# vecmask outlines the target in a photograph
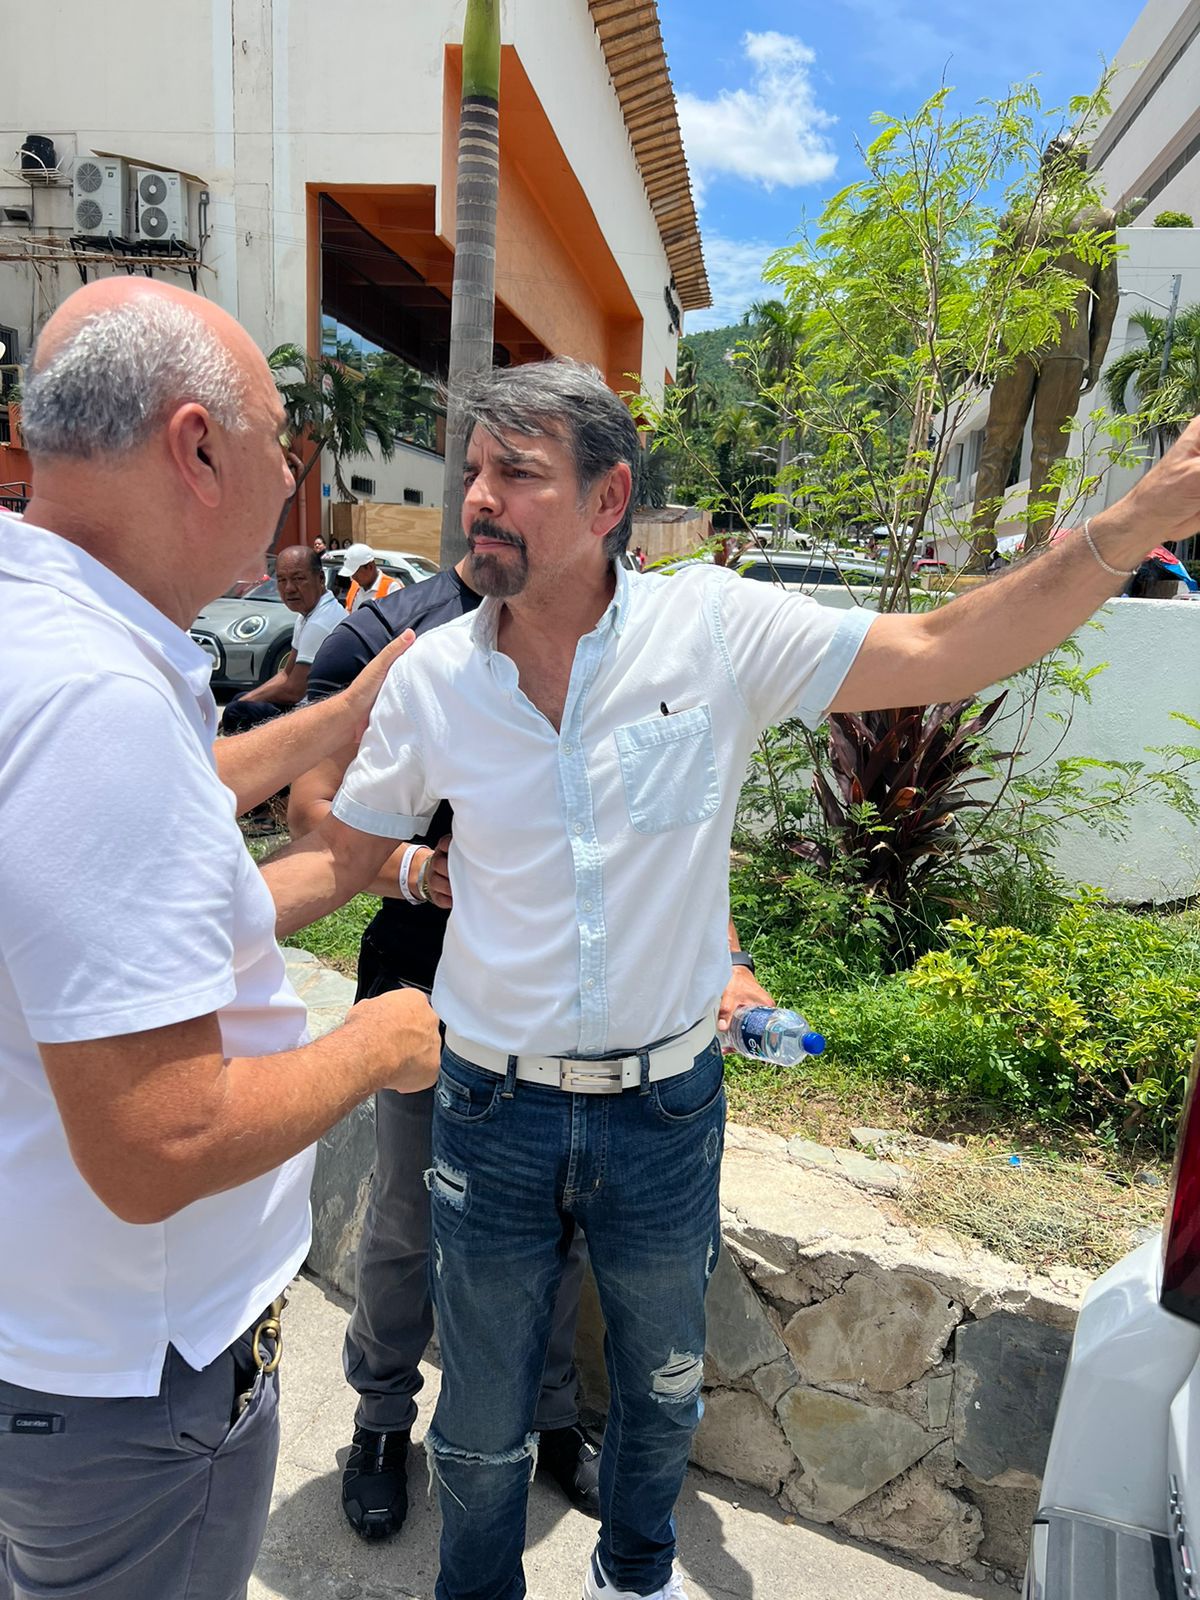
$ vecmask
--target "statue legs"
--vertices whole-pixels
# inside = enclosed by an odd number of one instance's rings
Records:
[[[1024,551],[1028,552],[1047,542],[1054,520],[1060,487],[1047,485],[1053,468],[1067,453],[1070,436],[1066,427],[1077,411],[1086,363],[1077,358],[1051,357],[1042,360],[1035,393],[1032,427],[1032,447],[1029,480],[1029,504],[1040,503],[1045,509],[1038,515],[1029,517]]]
[[[995,383],[991,395],[982,452],[977,470],[972,528],[973,557],[970,570],[982,571],[988,555],[995,549],[994,526],[1009,479],[1014,455],[1020,443],[1033,399],[1038,376],[1036,367],[1029,357],[1023,356]]]

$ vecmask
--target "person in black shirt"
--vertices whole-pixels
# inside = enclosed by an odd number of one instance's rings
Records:
[[[418,1367],[433,1328],[428,1284],[429,1198],[422,1175],[429,1166],[433,1090],[416,1094],[380,1093],[376,1098],[376,1165],[358,1258],[357,1297],[346,1335],[343,1360],[347,1378],[359,1395],[351,1452],[342,1477],[342,1504],[351,1526],[365,1538],[388,1538],[399,1531],[407,1512],[406,1460],[421,1380]],[[375,885],[385,896],[361,943],[356,1001],[405,986],[432,987],[449,913],[417,895],[422,871],[428,874],[437,842],[451,832],[452,809],[443,801],[413,853],[402,852],[411,900],[393,883]],[[573,1344],[585,1255],[583,1234],[575,1233],[558,1298],[535,1426],[540,1433],[539,1463],[576,1505],[598,1517],[598,1446],[578,1421],[578,1382],[573,1361]],[[393,639],[408,628],[419,634],[476,608],[481,600],[455,568],[362,604],[333,631],[321,647],[309,674],[308,697],[319,700],[342,690]],[[292,785],[288,824],[294,838],[318,825],[329,808],[346,763],[335,758]]]

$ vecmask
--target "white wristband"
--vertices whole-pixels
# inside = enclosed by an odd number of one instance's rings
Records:
[[[398,877],[401,896],[408,904],[416,906],[423,902],[412,893],[409,887],[409,877],[412,861],[417,852],[424,847],[420,845],[410,843],[405,850],[401,860]]]

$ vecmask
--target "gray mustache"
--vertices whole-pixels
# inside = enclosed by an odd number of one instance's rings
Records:
[[[519,537],[485,520],[478,520],[472,526],[468,541],[473,551],[476,538],[482,537],[509,544],[523,550],[525,546],[525,541]]]

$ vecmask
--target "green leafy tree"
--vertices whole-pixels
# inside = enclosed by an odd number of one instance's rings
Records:
[[[300,447],[306,442],[312,448],[297,474],[297,490],[328,451],[339,499],[354,501],[341,467],[346,459],[373,452],[386,462],[394,454],[397,434],[403,431],[418,407],[429,402],[422,377],[387,353],[365,354],[342,342],[334,352],[311,357],[296,344],[282,343],[267,358],[287,415],[289,432]]]
[[[910,118],[877,117],[881,129],[863,154],[865,175],[830,200],[814,229],[769,261],[765,275],[802,319],[803,337],[787,379],[815,447],[812,480],[804,485],[806,499],[832,522],[875,523],[889,530],[888,573],[880,603],[884,609],[906,609],[911,602],[910,566],[937,503],[953,431],[983,389],[1016,360],[1056,340],[1061,318],[1074,315],[1078,281],[1055,258],[1072,219],[1100,205],[1094,181],[1077,161],[1042,159],[1052,114],[1044,114],[1032,85],[1017,85],[1002,100],[956,115],[945,86]],[[1072,235],[1081,260],[1107,262],[1116,248],[1110,236],[1087,226]],[[1103,86],[1095,95],[1070,102],[1069,117],[1086,128],[1105,107]],[[746,352],[770,394],[771,342]]]
[[[1167,320],[1145,309],[1130,316],[1130,326],[1142,332],[1145,343],[1126,350],[1108,365],[1103,379],[1109,403],[1117,414],[1130,414],[1132,397],[1138,410],[1148,415],[1160,453],[1165,452],[1190,418],[1200,412],[1200,305],[1192,305],[1177,313],[1171,333],[1171,344],[1167,350]]]
[[[489,366],[493,361],[494,332],[496,224],[499,187],[500,0],[467,0],[462,53],[463,83],[458,146],[455,247],[448,385],[449,390],[441,544],[442,567],[452,567],[467,550],[461,523],[466,437],[455,399],[455,385],[463,376]]]

